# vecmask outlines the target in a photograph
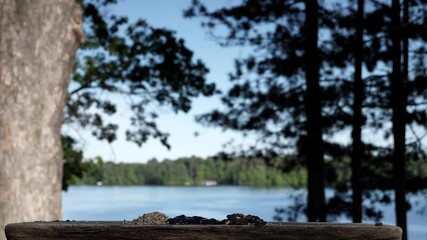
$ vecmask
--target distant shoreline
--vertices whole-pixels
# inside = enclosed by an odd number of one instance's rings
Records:
[[[172,161],[168,160],[160,162],[156,160],[152,160],[146,163],[125,163],[103,162],[102,160],[87,162],[90,167],[90,171],[86,171],[81,178],[75,177],[70,181],[70,185],[111,185],[126,186],[130,185],[145,186],[212,186],[223,185],[242,186],[265,187],[305,187],[307,178],[306,169],[301,166],[297,166],[286,173],[279,168],[269,165],[262,159],[253,159],[237,158],[229,161],[211,158],[205,159],[193,157],[191,158],[184,158]],[[278,159],[278,161],[283,161],[286,159]]]
[[[69,186],[72,187],[101,187],[99,188],[106,187],[189,187],[187,188],[196,187],[210,188],[227,187],[239,187],[258,188],[262,188],[271,189],[278,188],[276,189],[285,188],[294,189],[296,190],[301,189],[305,189],[305,187],[297,188],[292,187],[288,186],[260,186],[240,185],[231,185],[219,184],[214,186],[196,185],[150,185],[146,184],[142,185],[106,185],[86,184],[73,184]]]

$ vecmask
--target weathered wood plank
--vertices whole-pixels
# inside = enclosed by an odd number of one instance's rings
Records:
[[[262,226],[234,225],[134,225],[122,222],[33,222],[29,223],[16,223],[7,225],[5,231],[8,240],[25,240],[29,239],[40,240],[62,239],[67,240],[94,239],[160,239],[171,240],[186,239],[190,240],[203,239],[255,239],[259,240],[263,239],[302,240],[336,240],[341,239],[356,240],[397,240],[401,239],[401,229],[397,227],[384,225],[382,226],[376,226],[373,224],[347,224],[325,223],[272,223]]]

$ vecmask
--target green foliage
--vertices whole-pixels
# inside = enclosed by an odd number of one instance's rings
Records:
[[[81,180],[74,182],[76,184],[96,184],[97,181],[101,181],[105,185],[167,185],[171,186],[196,185],[202,185],[204,180],[216,180],[219,184],[226,185],[237,185],[267,187],[304,187],[306,183],[306,173],[305,169],[301,167],[287,173],[266,164],[264,160],[260,159],[245,159],[241,158],[230,161],[226,161],[219,159],[209,158],[205,160],[200,158],[192,157],[190,158],[181,158],[174,161],[166,160],[160,162],[152,160],[144,164],[124,163],[116,163],[108,162],[104,164],[99,158],[97,163],[93,160],[85,161],[85,164],[89,165],[97,171],[85,171]]]
[[[75,148],[76,143],[74,139],[68,136],[62,136],[63,156],[64,161],[63,166],[64,166],[62,184],[62,190],[67,190],[69,185],[75,183],[75,181],[83,176],[84,168],[82,164],[83,159],[83,155],[82,151]]]
[[[217,157],[205,159],[195,157],[178,159],[173,161],[169,160],[159,161],[153,159],[144,164],[134,163],[121,163],[105,162],[100,158],[90,159],[81,162],[80,174],[73,175],[68,184],[81,184],[94,185],[101,181],[104,185],[166,185],[170,186],[199,185],[205,180],[210,179],[215,180],[222,185],[235,185],[269,187],[283,187],[304,188],[307,183],[307,172],[304,165],[294,165],[295,161],[293,156],[278,157],[268,162],[260,158],[237,158],[225,160]],[[384,164],[378,158],[374,158],[364,167],[366,175],[362,180],[366,190],[393,190],[392,164]],[[351,176],[350,157],[345,157],[326,160],[325,169],[327,186],[335,189],[343,194],[347,191]],[[425,160],[409,160],[407,172],[408,180],[408,191],[414,192],[427,187],[427,165]]]
[[[62,190],[66,191],[70,185],[76,184],[80,183],[82,178],[85,177],[86,181],[91,184],[96,184],[102,177],[102,171],[104,163],[102,159],[98,157],[94,159],[87,160],[83,160],[83,152],[76,147],[76,142],[73,138],[66,136],[62,136],[63,156],[63,171]]]
[[[86,41],[80,48],[77,55],[76,64],[66,105],[64,124],[76,124],[81,127],[90,129],[96,138],[110,142],[115,141],[118,125],[112,122],[108,122],[106,116],[116,114],[117,104],[111,96],[122,96],[131,100],[129,106],[133,114],[130,119],[131,128],[126,131],[127,139],[141,146],[150,138],[157,138],[165,146],[169,148],[167,133],[161,131],[157,126],[156,122],[159,106],[168,108],[175,112],[187,112],[191,109],[192,99],[201,95],[209,96],[215,93],[215,84],[207,83],[205,78],[208,70],[202,61],[194,59],[192,51],[186,47],[184,40],[176,38],[173,31],[151,26],[144,20],[140,19],[131,24],[126,17],[104,14],[105,7],[116,2],[115,0],[78,0],[84,10],[84,26]]]

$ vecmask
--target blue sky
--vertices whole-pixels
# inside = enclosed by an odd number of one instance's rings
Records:
[[[199,114],[207,112],[214,108],[220,108],[220,102],[218,97],[204,98],[200,97],[194,100],[192,110],[187,114],[176,114],[166,108],[160,110],[161,115],[157,123],[161,130],[170,133],[169,141],[172,147],[169,151],[156,140],[151,140],[140,148],[133,143],[126,141],[124,132],[129,125],[130,112],[125,99],[117,99],[119,103],[118,113],[110,119],[119,124],[118,140],[110,144],[98,141],[90,135],[90,131],[71,129],[65,127],[64,131],[72,132],[79,139],[86,158],[100,156],[106,160],[121,162],[144,162],[153,158],[160,160],[166,159],[174,159],[193,155],[204,157],[213,155],[222,150],[222,146],[231,139],[238,143],[245,143],[252,140],[248,137],[244,138],[239,134],[229,131],[225,132],[218,128],[206,128],[195,122],[194,117]],[[183,10],[191,5],[191,0],[121,0],[118,4],[108,9],[109,13],[128,16],[131,22],[139,18],[144,19],[153,27],[163,27],[175,31],[177,37],[184,39],[188,48],[193,50],[195,58],[203,60],[210,70],[207,78],[209,82],[215,82],[221,90],[227,90],[229,86],[227,74],[233,70],[235,57],[244,56],[244,49],[239,47],[229,48],[221,47],[210,38],[200,24],[200,18],[188,19],[183,18]],[[210,9],[230,4],[230,0],[205,1]],[[194,132],[200,133],[196,138]]]

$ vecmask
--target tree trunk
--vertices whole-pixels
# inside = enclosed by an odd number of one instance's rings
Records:
[[[362,198],[361,175],[362,173],[361,168],[361,164],[363,153],[362,141],[361,136],[363,120],[362,109],[364,94],[364,85],[362,79],[363,46],[363,42],[364,0],[358,0],[356,20],[356,39],[354,51],[355,59],[354,92],[353,115],[352,138],[353,139],[352,146],[352,163],[351,161],[352,175],[351,179],[352,187],[352,195],[353,200],[352,205],[352,218],[354,223],[360,223],[362,220]]]
[[[406,211],[407,211],[405,195],[405,147],[406,103],[405,83],[401,73],[401,41],[399,33],[400,26],[400,6],[399,0],[392,0],[392,42],[391,55],[393,63],[392,66],[393,66],[391,78],[391,101],[393,113],[392,117],[393,127],[392,126],[394,142],[393,165],[395,184],[395,199],[396,225],[402,228],[403,232],[402,240],[407,240],[407,224]]]
[[[6,224],[14,222],[60,219],[61,213],[62,150],[60,133],[63,114],[63,108],[76,51],[78,46],[83,41],[81,7],[73,0],[0,0],[0,185],[0,239],[6,239],[3,230]]]
[[[321,111],[321,102],[319,76],[319,63],[318,48],[317,44],[318,40],[318,4],[317,0],[305,0],[305,13],[306,17],[305,26],[305,38],[306,50],[305,57],[306,87],[305,104],[307,120],[306,122],[307,136],[307,145],[310,149],[307,151],[308,171],[308,204],[307,213],[309,221],[326,221],[325,197],[324,192],[324,169],[323,146],[322,134]]]

